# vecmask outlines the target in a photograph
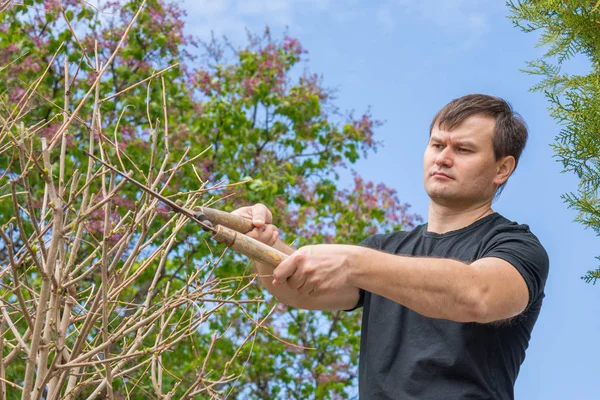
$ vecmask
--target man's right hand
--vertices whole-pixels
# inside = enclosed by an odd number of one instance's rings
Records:
[[[272,247],[276,242],[279,236],[279,231],[272,223],[272,212],[263,204],[259,203],[252,206],[247,206],[236,209],[231,213],[246,219],[251,220],[254,226],[253,230],[247,233],[247,235]]]
[[[359,299],[359,288],[349,286],[315,297],[300,293],[295,289],[286,284],[273,286],[273,267],[263,263],[255,261],[254,263],[261,280],[266,289],[280,302],[298,308],[313,310],[342,310],[349,309],[355,306]],[[277,239],[279,235],[278,229],[272,224],[272,215],[269,209],[263,204],[258,203],[252,206],[241,207],[231,213],[251,221],[255,228],[246,234],[290,256],[297,250]]]

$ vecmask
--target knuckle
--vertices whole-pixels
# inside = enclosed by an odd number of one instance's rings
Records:
[[[301,265],[305,263],[306,261],[306,257],[307,259],[306,255],[302,254],[299,254],[298,257],[298,263],[301,263]]]
[[[273,245],[277,242],[278,238],[278,232],[275,232],[272,237],[272,238],[269,243],[272,246]]]
[[[300,268],[300,267],[304,261],[305,257],[305,255],[300,252],[296,252],[290,257],[293,257],[293,261],[298,264],[299,264],[299,270]]]
[[[232,211],[231,214],[242,216],[247,213],[247,211],[248,207],[244,206],[242,207],[240,207]]]
[[[261,236],[261,234],[256,228],[251,231],[247,233],[248,236],[256,240],[262,241],[264,240]]]

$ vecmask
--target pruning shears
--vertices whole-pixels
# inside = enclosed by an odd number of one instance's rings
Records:
[[[109,169],[135,185],[145,192],[169,206],[173,211],[183,215],[200,225],[206,231],[210,231],[214,240],[225,245],[231,249],[248,257],[275,267],[285,259],[287,255],[276,249],[246,235],[254,228],[253,223],[249,220],[230,213],[205,207],[197,207],[192,210],[183,207],[163,196],[98,158],[86,152],[85,153],[89,156]]]

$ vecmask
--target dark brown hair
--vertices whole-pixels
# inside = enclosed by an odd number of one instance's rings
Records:
[[[451,130],[459,125],[470,116],[477,115],[485,115],[494,118],[496,122],[494,127],[493,144],[495,159],[500,159],[506,156],[513,156],[515,160],[515,170],[528,138],[527,126],[521,116],[513,110],[508,102],[500,98],[483,94],[470,94],[453,100],[446,105],[435,115],[430,126],[430,136],[433,128],[437,126],[446,130]],[[497,195],[503,188],[506,182],[498,188]]]

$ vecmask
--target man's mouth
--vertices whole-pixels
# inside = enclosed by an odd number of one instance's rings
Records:
[[[439,171],[436,171],[431,174],[431,175],[435,177],[443,177],[449,179],[454,179],[451,176],[443,172]]]

